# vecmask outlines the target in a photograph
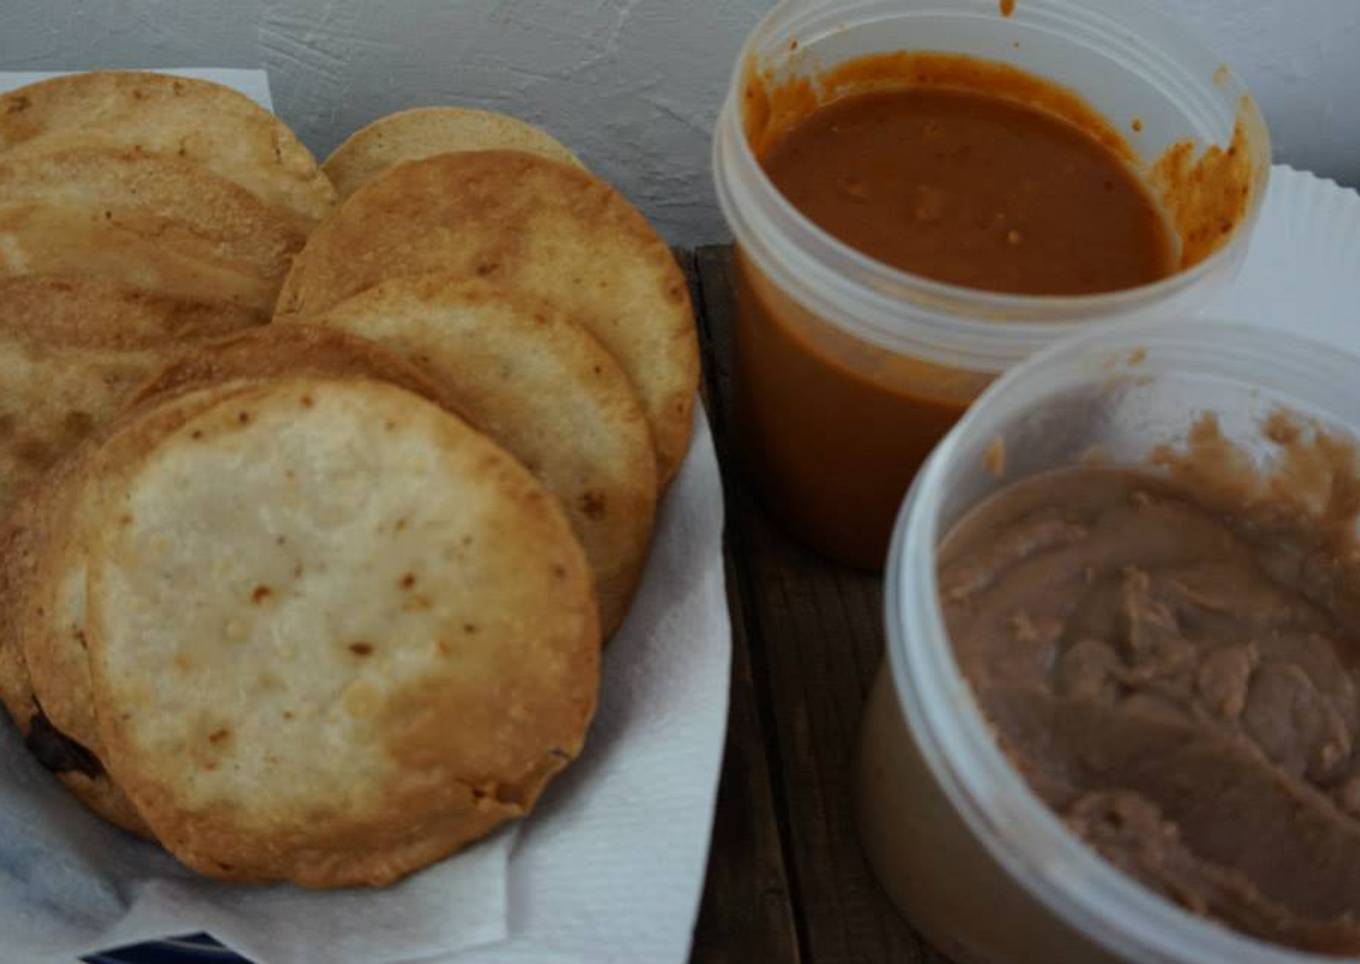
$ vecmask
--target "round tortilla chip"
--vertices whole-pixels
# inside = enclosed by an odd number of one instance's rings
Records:
[[[109,425],[47,473],[44,485],[31,487],[11,510],[0,530],[0,673],[12,680],[16,659],[23,669],[26,693],[11,692],[5,700],[28,746],[40,762],[93,811],[118,826],[147,838],[152,835],[133,805],[103,766],[103,749],[94,714],[84,635],[85,551],[79,524],[92,460],[97,457],[110,465],[134,455],[147,438],[177,427],[194,414],[241,390],[234,385],[184,395],[171,404],[133,413]]]
[[[190,162],[134,152],[89,148],[47,153],[0,154],[0,275],[52,275],[102,278],[136,288],[193,300],[221,301],[269,313],[294,253],[301,249],[306,235],[291,219],[242,188]]]
[[[599,631],[588,566],[560,508],[521,465],[457,417],[403,390],[379,382],[302,380],[275,383],[212,408],[158,441],[130,471],[105,484],[90,550],[87,632],[99,723],[111,770],[168,849],[192,868],[229,879],[282,880],[321,887],[387,883],[456,850],[530,808],[546,782],[579,752],[594,709],[599,675]]]
[[[311,154],[276,116],[235,90],[213,82],[139,71],[99,71],[55,77],[0,95],[0,154],[98,146],[169,156],[192,162],[242,187],[269,204],[281,207],[309,228],[328,213],[337,196]]]
[[[168,343],[160,348],[112,349],[7,338],[0,327],[0,471],[0,514],[43,473],[126,407],[145,400],[227,380],[310,373],[385,379],[454,409],[450,395],[417,366],[371,342],[346,333],[301,326],[264,326],[213,339]]]
[[[581,167],[581,163],[569,149],[543,130],[511,116],[473,108],[444,106],[412,108],[381,117],[354,133],[332,152],[321,166],[343,200],[362,184],[396,164],[450,152],[489,150],[515,150],[543,156],[556,161]]]
[[[123,350],[48,343],[0,334],[0,478],[0,514],[8,510],[18,496],[64,456],[79,446],[97,427],[113,418],[127,403],[139,385],[166,360],[165,350],[147,349]]]
[[[139,349],[165,346],[166,342],[189,338],[219,336],[260,324],[262,316],[240,306],[170,297],[95,278],[34,276],[0,277],[0,337],[25,339],[51,345],[105,349]]]
[[[385,281],[308,320],[318,325],[351,332],[376,340],[424,367],[450,395],[458,411],[521,462],[561,501],[595,575],[604,635],[609,636],[623,620],[642,571],[650,542],[657,496],[656,462],[648,423],[630,384],[610,354],[588,333],[547,305],[477,281],[434,275]]]
[[[439,272],[486,279],[506,288],[547,301],[596,337],[612,353],[632,382],[651,424],[662,484],[674,476],[687,449],[699,369],[697,338],[685,279],[666,246],[640,214],[610,186],[581,170],[528,154],[506,151],[451,153],[399,165],[357,190],[311,237],[286,280],[275,315],[278,320],[305,319],[387,278]]]
[[[369,340],[345,332],[298,326],[257,329],[191,346],[126,392],[127,414],[108,424],[49,473],[43,486],[31,488],[12,513],[11,525],[29,535],[25,552],[0,561],[9,567],[10,596],[0,595],[0,605],[9,621],[5,637],[16,641],[25,659],[30,685],[55,728],[102,758],[86,663],[84,613],[86,552],[91,509],[101,486],[163,432],[175,428],[197,412],[250,386],[285,376],[303,375],[384,380],[438,402],[445,393],[414,365]]]
[[[96,428],[94,436],[45,475],[44,485],[31,487],[10,515],[7,540],[23,551],[7,551],[0,564],[0,691],[12,679],[15,705],[28,706],[25,692],[33,695],[53,735],[48,742],[70,741],[69,759],[86,763],[83,769],[64,765],[56,775],[94,810],[124,828],[149,836],[136,811],[102,770],[103,746],[97,728],[86,656],[84,608],[87,512],[100,483],[159,434],[184,422],[191,414],[241,391],[243,386],[285,374],[323,374],[331,378],[382,378],[437,400],[444,393],[416,367],[376,344],[344,332],[300,327],[268,328],[246,330],[232,336],[182,346],[169,358],[150,354],[136,384],[122,383],[118,406],[135,406],[133,410]],[[98,377],[75,378],[74,385],[101,385]],[[92,767],[78,755],[82,749],[95,761]],[[8,665],[16,655],[24,675]],[[58,364],[56,375],[72,370],[68,364]]]
[[[271,325],[241,331],[224,337],[188,343],[141,382],[128,396],[128,404],[147,404],[191,390],[225,382],[245,380],[259,381],[308,375],[332,378],[364,378],[389,382],[459,413],[456,397],[424,369],[376,341],[351,332],[312,325]]]
[[[24,489],[127,405],[138,386],[182,349],[177,340],[185,336],[234,330],[257,321],[258,314],[227,306],[197,304],[126,289],[97,279],[0,278],[0,437],[0,513],[5,512]]]

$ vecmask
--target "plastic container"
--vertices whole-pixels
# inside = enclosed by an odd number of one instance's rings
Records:
[[[1038,472],[1075,463],[1096,445],[1112,464],[1141,464],[1155,445],[1182,438],[1198,414],[1217,411],[1224,435],[1265,460],[1259,422],[1281,404],[1353,439],[1360,435],[1360,359],[1283,333],[1220,325],[1146,325],[1090,333],[1047,350],[998,380],[938,447],[917,478],[898,518],[886,578],[887,654],[865,713],[855,780],[860,827],[867,856],[892,899],[933,941],[965,962],[1041,961],[1250,962],[1335,961],[1266,945],[1192,916],[1117,872],[1072,835],[1029,788],[1000,751],[954,659],[938,603],[935,548],[963,513],[999,488]],[[1000,436],[1008,453],[1002,480],[984,466],[988,446]]]
[[[896,509],[918,465],[968,405],[996,375],[1080,326],[1194,315],[1239,268],[1266,188],[1270,153],[1265,127],[1244,86],[1178,23],[1142,0],[1019,0],[1011,16],[1002,16],[997,0],[825,0],[781,3],[755,28],[742,51],[714,136],[714,171],[718,199],[738,246],[737,400],[746,449],[768,505],[796,534],[837,558],[867,567],[881,566]],[[1066,297],[1015,296],[967,289],[896,270],[860,254],[813,224],[782,196],[765,175],[746,137],[744,85],[754,69],[784,76],[816,73],[862,56],[901,49],[962,53],[1015,66],[1077,91],[1150,163],[1175,142],[1228,145],[1239,117],[1244,122],[1254,178],[1247,210],[1223,247],[1200,264],[1153,284],[1109,294]]]

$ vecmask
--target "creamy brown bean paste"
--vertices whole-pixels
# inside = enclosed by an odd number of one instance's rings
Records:
[[[1036,791],[1080,837],[1115,865],[1192,911],[1267,940],[1317,951],[1355,954],[1360,946],[1360,555],[1355,546],[1356,460],[1352,450],[1320,434],[1305,446],[1286,420],[1272,424],[1274,442],[1299,446],[1276,477],[1245,482],[1229,476],[1250,466],[1218,433],[1212,419],[1197,428],[1196,446],[1209,461],[1171,459],[1172,473],[1085,466],[1065,469],[1006,487],[959,523],[940,551],[940,594],[957,657],[1006,753]]]

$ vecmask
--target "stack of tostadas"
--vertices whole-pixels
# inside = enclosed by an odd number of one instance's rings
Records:
[[[624,620],[647,556],[659,493],[676,473],[688,446],[699,361],[687,290],[670,253],[638,212],[547,134],[504,116],[450,107],[403,111],[356,133],[321,167],[284,125],[244,97],[213,84],[153,74],[101,72],[49,80],[0,97],[0,464],[0,696],[36,757],[97,814],[161,844],[189,867],[218,878],[324,887],[385,884],[445,856],[531,808],[546,783],[580,753],[598,696],[601,644]]]

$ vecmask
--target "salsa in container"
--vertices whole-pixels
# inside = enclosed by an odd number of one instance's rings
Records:
[[[742,54],[715,136],[715,176],[720,202],[737,242],[736,388],[743,447],[767,505],[793,533],[835,558],[868,568],[881,567],[894,514],[919,464],[995,375],[1063,335],[1087,325],[1198,312],[1236,271],[1265,191],[1270,147],[1261,117],[1240,82],[1175,23],[1139,1],[1022,0],[1003,11],[993,0],[959,0],[946,8],[920,0],[845,0],[831,3],[782,3],[754,30]]]

